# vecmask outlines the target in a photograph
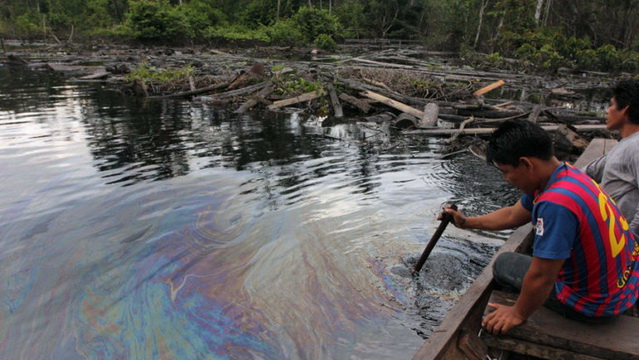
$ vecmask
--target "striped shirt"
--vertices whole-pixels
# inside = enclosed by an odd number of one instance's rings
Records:
[[[554,172],[546,188],[541,192],[523,196],[521,201],[525,208],[532,212],[532,220],[535,227],[535,237],[532,256],[548,259],[566,259],[556,281],[554,290],[559,300],[582,314],[593,317],[618,315],[633,305],[639,294],[639,251],[627,221],[620,212],[614,202],[601,188],[596,182],[569,164],[563,163]]]

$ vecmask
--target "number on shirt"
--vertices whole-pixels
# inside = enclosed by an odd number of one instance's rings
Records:
[[[613,258],[617,257],[624,247],[626,242],[625,234],[621,234],[621,238],[618,240],[615,233],[616,221],[613,210],[610,205],[608,197],[602,192],[600,192],[598,198],[599,206],[602,218],[608,224],[610,246]],[[622,216],[619,219],[622,229],[625,231],[629,229],[628,223]]]

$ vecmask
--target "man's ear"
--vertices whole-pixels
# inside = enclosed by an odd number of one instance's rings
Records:
[[[531,170],[533,167],[533,162],[527,157],[520,157],[519,160],[520,165],[523,165],[527,170]]]
[[[627,118],[628,120],[629,118],[628,119],[629,114],[629,111],[630,105],[628,105],[622,109],[621,110],[622,114],[623,112],[623,116]]]

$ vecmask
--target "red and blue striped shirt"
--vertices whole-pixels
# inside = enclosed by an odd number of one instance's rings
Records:
[[[569,164],[563,163],[554,172],[544,191],[531,195],[524,195],[521,199],[522,205],[531,212],[535,233],[533,256],[548,259],[566,259],[555,283],[555,292],[559,300],[582,314],[595,317],[617,315],[629,308],[635,303],[639,294],[639,251],[627,221],[620,212],[613,200],[606,194],[596,182]]]

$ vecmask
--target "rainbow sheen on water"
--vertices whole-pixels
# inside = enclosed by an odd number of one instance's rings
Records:
[[[482,238],[484,245],[474,245],[468,238],[480,236],[450,228],[433,255],[433,264],[451,264],[460,268],[455,278],[445,269],[429,265],[420,283],[390,271],[409,257],[419,255],[438,223],[434,218],[442,202],[458,197],[470,203],[477,200],[459,179],[480,161],[462,154],[462,162],[443,159],[436,154],[437,144],[386,153],[352,139],[337,140],[323,136],[324,129],[306,126],[299,116],[284,115],[279,117],[237,116],[199,104],[184,102],[144,102],[126,98],[91,84],[71,84],[53,75],[0,66],[0,235],[0,359],[372,359],[409,358],[480,269],[501,239]],[[498,173],[485,182],[499,184]],[[501,185],[494,185],[495,193],[505,194]],[[483,204],[490,208],[499,205],[497,201]]]

